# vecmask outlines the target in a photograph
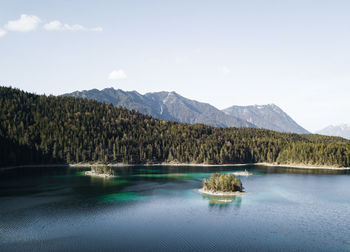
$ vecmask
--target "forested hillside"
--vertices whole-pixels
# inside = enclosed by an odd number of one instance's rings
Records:
[[[84,99],[69,97],[41,96],[6,87],[0,87],[0,166],[31,164],[94,162],[112,163],[116,162],[135,163],[167,162],[220,164],[229,163],[277,162],[284,164],[293,163],[304,164],[338,166],[350,166],[350,141],[337,137],[329,137],[317,135],[304,135],[280,133],[268,130],[248,128],[216,128],[199,124],[191,125],[154,119],[137,112],[115,107],[112,105]]]

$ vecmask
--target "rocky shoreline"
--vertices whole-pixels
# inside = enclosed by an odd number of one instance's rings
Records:
[[[285,168],[306,169],[313,169],[336,170],[350,170],[350,167],[343,167],[321,166],[312,165],[294,164],[286,164],[264,163],[256,163],[234,164],[206,164],[184,163],[161,163],[139,164],[112,163],[105,164],[101,163],[77,163],[75,164],[50,164],[44,165],[46,164],[32,165],[23,165],[4,167],[0,168],[0,172],[3,171],[19,168],[42,167],[90,167],[108,166],[109,167],[120,167],[149,166],[180,166],[203,167],[219,167],[242,166],[264,166]]]
[[[208,195],[213,196],[239,196],[245,194],[245,192],[236,191],[234,192],[217,192],[205,190],[202,188],[200,189],[198,189],[198,191],[199,193]]]

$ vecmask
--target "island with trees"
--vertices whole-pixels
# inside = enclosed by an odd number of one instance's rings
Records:
[[[90,171],[86,171],[85,174],[86,175],[96,177],[101,177],[105,178],[116,177],[115,172],[112,167],[104,166],[92,166]]]
[[[231,174],[228,174],[212,173],[209,179],[204,179],[202,183],[203,187],[202,189],[198,189],[200,193],[218,196],[223,195],[221,196],[232,195],[239,195],[243,193],[243,187],[242,183],[240,179]]]

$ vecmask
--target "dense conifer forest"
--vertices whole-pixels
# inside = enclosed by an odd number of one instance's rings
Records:
[[[232,163],[249,163],[264,162],[286,164],[299,164],[337,166],[350,166],[350,141],[337,137],[329,137],[317,135],[304,135],[281,133],[263,129],[241,128],[216,128],[200,124],[192,125],[154,119],[136,112],[116,107],[112,105],[89,100],[70,97],[61,97],[37,95],[6,87],[0,87],[0,166],[8,166],[30,164],[67,164],[85,162],[114,163],[118,162],[129,163],[156,163],[161,162],[221,164]]]

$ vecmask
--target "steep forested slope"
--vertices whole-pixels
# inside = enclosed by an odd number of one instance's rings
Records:
[[[315,135],[304,135],[281,133],[268,130],[248,128],[216,128],[200,124],[192,125],[160,120],[121,108],[117,108],[112,105],[84,99],[69,97],[40,96],[10,88],[0,87],[0,166],[4,166],[24,164],[94,162],[113,162],[136,163],[164,162],[209,163],[213,164],[259,162],[300,163],[317,165],[350,166],[350,141],[337,137],[330,137]]]

